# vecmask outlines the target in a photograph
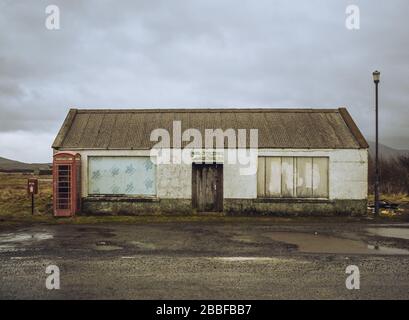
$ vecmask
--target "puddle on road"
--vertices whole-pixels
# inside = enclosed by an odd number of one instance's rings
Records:
[[[279,261],[281,260],[277,258],[265,257],[217,257],[213,259],[224,261],[232,262],[251,261]]]
[[[106,251],[119,250],[123,249],[122,247],[118,246],[111,245],[108,245],[104,246],[96,246],[95,249],[99,251]]]
[[[12,233],[4,234],[0,235],[0,243],[9,243],[27,241],[35,241],[51,239],[53,238],[53,235],[49,233],[41,232],[37,232],[39,233],[31,233],[33,234],[27,233]]]
[[[37,233],[9,233],[0,235],[0,252],[12,252],[25,251],[25,248],[20,247],[21,244],[29,243],[35,241],[40,241],[54,238],[52,234],[43,232],[39,232]]]
[[[238,235],[231,237],[231,240],[240,242],[250,244],[250,243],[254,243],[255,241],[252,237],[243,235]]]
[[[0,245],[0,253],[12,252],[16,252],[25,251],[25,249],[23,248],[17,248],[16,246],[8,244],[4,245]]]
[[[383,237],[387,237],[404,239],[409,240],[409,228],[404,228],[384,227],[379,227],[375,228],[370,228],[366,229],[368,232],[374,235]]]
[[[208,257],[207,259],[211,260],[215,261],[214,260],[226,263],[261,263],[278,264],[289,263],[304,264],[308,263],[307,261],[303,261],[285,258],[271,257],[267,257],[263,256],[259,257],[243,256],[238,256],[234,257]]]
[[[275,232],[269,236],[272,240],[286,243],[296,245],[300,252],[311,253],[323,253],[346,254],[379,254],[389,255],[397,254],[395,255],[409,254],[409,250],[388,247],[368,245],[363,241],[339,238],[335,237],[316,234],[289,232]]]
[[[96,250],[101,251],[106,251],[119,250],[123,249],[122,247],[112,244],[108,242],[102,241],[98,241],[93,248]]]
[[[154,250],[156,248],[155,244],[151,243],[135,241],[131,241],[131,244],[136,245],[139,249],[150,250]]]

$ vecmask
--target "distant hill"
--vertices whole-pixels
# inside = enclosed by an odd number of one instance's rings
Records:
[[[379,144],[379,157],[384,159],[388,159],[395,158],[402,155],[406,155],[409,156],[409,150],[407,150],[395,149],[382,144]],[[369,152],[370,156],[374,158],[375,156],[375,142],[371,141],[368,141],[369,147]]]
[[[51,164],[47,163],[26,163],[13,160],[1,157],[0,158],[0,172],[30,172],[38,170],[45,170],[50,169]]]

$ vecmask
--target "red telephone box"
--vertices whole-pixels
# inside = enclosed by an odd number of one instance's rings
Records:
[[[72,216],[79,212],[81,208],[81,157],[79,153],[67,151],[55,153],[53,157],[53,198],[54,216]]]

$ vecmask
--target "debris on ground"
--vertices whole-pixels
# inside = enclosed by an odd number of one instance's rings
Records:
[[[404,213],[404,209],[400,208],[398,203],[394,203],[384,200],[380,200],[379,203],[379,208],[380,210],[379,215],[383,217],[393,217],[401,215]],[[368,211],[373,214],[375,213],[375,207],[374,203],[369,205],[368,206]]]

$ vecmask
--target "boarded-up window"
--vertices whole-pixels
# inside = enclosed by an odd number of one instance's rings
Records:
[[[98,156],[98,157],[88,157],[88,193],[92,195],[156,195],[156,166],[151,162],[150,157],[123,157],[119,156],[107,157]]]
[[[295,193],[294,182],[295,178],[294,171],[295,173],[294,166],[294,158],[292,157],[282,157],[282,181],[281,188],[282,186],[281,193],[282,197],[294,197]]]
[[[266,170],[265,168],[266,174],[266,196],[271,197],[280,197],[281,193],[281,158],[277,157],[269,157],[265,159]]]
[[[257,179],[257,192],[258,196],[265,196],[265,157],[259,157],[258,160]]]
[[[328,158],[312,158],[313,164],[313,193],[314,197],[323,198],[327,198],[328,196]]]
[[[328,186],[328,157],[258,157],[258,177],[257,188],[259,197],[281,197],[286,198],[290,197],[307,198],[328,198],[329,193]]]
[[[297,197],[304,197],[311,198],[313,194],[312,189],[312,158],[308,157],[299,157],[295,159],[297,164],[296,169],[296,176],[297,180],[296,185],[296,193]]]

